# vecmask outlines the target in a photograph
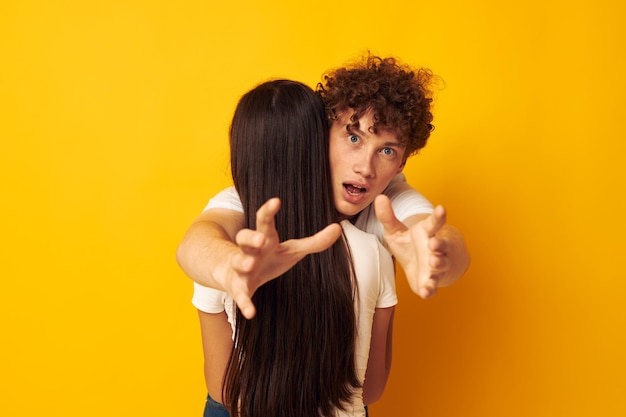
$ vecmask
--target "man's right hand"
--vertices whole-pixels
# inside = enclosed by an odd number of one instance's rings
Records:
[[[278,277],[287,271],[308,254],[320,252],[330,247],[340,237],[342,229],[340,225],[336,223],[330,225],[312,236],[280,242],[273,219],[280,208],[280,199],[272,198],[259,208],[256,214],[256,230],[243,229],[238,232],[235,239],[236,246],[232,250],[226,265],[222,265],[221,273],[225,275],[222,282],[225,290],[233,299],[245,317],[250,319],[257,313],[251,298],[255,291],[266,282]]]

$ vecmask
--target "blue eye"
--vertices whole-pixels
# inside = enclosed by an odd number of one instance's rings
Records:
[[[349,141],[352,143],[357,143],[359,141],[359,137],[355,135],[350,135],[349,137]]]
[[[393,155],[395,151],[391,148],[384,148],[382,151],[384,154],[389,156]]]

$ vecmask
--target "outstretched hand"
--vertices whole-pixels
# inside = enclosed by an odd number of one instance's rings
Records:
[[[383,226],[385,239],[393,255],[397,259],[405,273],[412,291],[416,294],[425,299],[434,295],[441,281],[451,269],[451,262],[448,255],[449,243],[445,235],[440,234],[446,223],[446,210],[441,206],[437,206],[434,212],[410,227],[398,220],[393,211],[390,200],[387,196],[381,195],[375,199],[375,209],[377,217]]]
[[[243,229],[237,233],[235,240],[239,250],[230,257],[230,270],[227,276],[225,284],[226,290],[232,297],[244,316],[249,319],[257,313],[251,298],[255,291],[265,283],[281,275],[287,271],[308,254],[320,252],[330,247],[341,235],[341,226],[335,223],[328,226],[312,236],[280,242],[273,219],[280,208],[280,199],[272,198],[259,208],[256,214],[256,230]]]

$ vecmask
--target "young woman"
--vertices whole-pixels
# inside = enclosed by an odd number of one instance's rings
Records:
[[[265,416],[317,417],[322,416],[366,416],[366,405],[376,401],[382,394],[388,375],[391,359],[391,336],[394,307],[396,302],[393,261],[376,237],[362,232],[345,220],[341,222],[343,234],[329,249],[309,255],[278,278],[260,287],[252,297],[257,310],[253,320],[246,320],[225,293],[196,285],[193,302],[200,311],[207,385],[214,398],[208,398],[204,416],[217,416],[225,412],[218,401],[225,403],[232,416],[250,417]],[[257,211],[281,201],[274,220],[279,241],[305,238],[340,220],[334,204],[328,154],[329,144],[327,117],[321,100],[309,87],[294,81],[276,80],[261,84],[244,95],[237,106],[230,131],[231,165],[235,189],[226,190],[233,198],[219,198],[233,203],[220,208],[244,212],[244,228],[251,229],[256,226]]]

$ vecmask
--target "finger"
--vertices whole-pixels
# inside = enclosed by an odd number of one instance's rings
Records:
[[[376,216],[384,228],[385,233],[388,234],[405,231],[407,228],[404,224],[397,219],[392,208],[391,202],[387,196],[384,195],[380,195],[376,197],[374,204],[375,212]]]
[[[272,198],[267,201],[257,210],[256,215],[256,228],[259,232],[268,234],[271,233],[275,233],[275,224],[274,217],[280,208],[280,199],[276,198]]]
[[[445,225],[447,216],[446,211],[444,207],[439,204],[435,209],[433,213],[423,222],[424,228],[428,236],[432,237]]]
[[[315,234],[306,238],[294,239],[284,242],[286,245],[291,247],[294,251],[302,253],[303,255],[320,252],[329,248],[341,236],[342,230],[341,226],[337,223],[333,223]]]
[[[435,294],[437,290],[437,284],[435,280],[430,279],[425,285],[420,288],[418,296],[419,295],[422,299],[426,299],[430,298],[435,295]]]
[[[243,252],[251,254],[255,253],[264,246],[266,239],[266,235],[261,232],[249,229],[242,229],[236,234],[235,238],[235,242],[240,248]]]
[[[438,274],[445,271],[449,269],[449,261],[448,257],[442,254],[437,255],[433,254],[429,260],[429,264],[432,269]]]
[[[448,248],[448,240],[443,238],[435,237],[431,237],[430,239],[429,237],[428,248],[429,248],[431,252],[438,254],[443,254],[443,255],[447,254]]]
[[[234,271],[239,274],[244,276],[250,273],[254,268],[256,263],[256,259],[253,254],[251,255],[243,253],[237,253],[232,256],[231,261],[231,266]]]
[[[238,293],[237,297],[233,297],[233,300],[239,308],[242,314],[246,319],[250,319],[254,317],[256,313],[256,309],[251,299],[248,295],[243,293]]]

